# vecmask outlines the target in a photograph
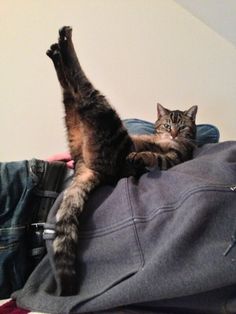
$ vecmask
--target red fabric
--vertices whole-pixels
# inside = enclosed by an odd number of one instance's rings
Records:
[[[28,311],[17,307],[16,302],[13,300],[7,302],[1,306],[0,307],[0,314],[26,314],[30,312]]]
[[[50,162],[57,161],[65,161],[67,163],[67,167],[73,169],[74,163],[74,162],[71,157],[71,155],[67,152],[63,152],[65,153],[59,153],[49,157],[49,158],[45,159]]]

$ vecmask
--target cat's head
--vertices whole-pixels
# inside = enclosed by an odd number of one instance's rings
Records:
[[[195,140],[196,136],[196,125],[195,120],[198,107],[197,106],[193,106],[189,109],[185,111],[175,110],[172,111],[165,108],[158,103],[157,106],[157,112],[158,118],[155,124],[155,133],[159,140],[168,141],[174,141]]]

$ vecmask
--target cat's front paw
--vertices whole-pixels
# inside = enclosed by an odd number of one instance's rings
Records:
[[[127,157],[127,162],[133,166],[135,168],[143,168],[145,167],[145,163],[141,153],[135,152],[130,153]]]

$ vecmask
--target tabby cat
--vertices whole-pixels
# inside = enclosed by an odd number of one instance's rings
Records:
[[[162,169],[166,169],[191,158],[194,147],[196,129],[195,122],[197,107],[193,106],[188,111],[170,111],[157,104],[158,118],[155,127],[155,135],[130,136],[116,112],[101,93],[95,89],[84,73],[77,58],[71,38],[72,31],[71,27],[66,26],[59,30],[58,43],[52,45],[46,53],[53,61],[62,90],[65,110],[65,118],[70,152],[75,164],[75,174],[70,186],[65,190],[62,202],[56,216],[56,236],[53,243],[55,266],[61,289],[61,295],[71,295],[78,292],[76,261],[76,254],[78,238],[79,218],[89,194],[94,188],[101,184],[112,184],[122,177],[132,175],[139,175],[145,171],[145,167],[152,167],[157,165]]]

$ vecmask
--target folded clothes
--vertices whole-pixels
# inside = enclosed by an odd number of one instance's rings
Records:
[[[196,149],[192,160],[180,164],[166,171],[154,170],[141,176],[138,181],[131,177],[122,179],[114,186],[102,186],[96,189],[89,198],[86,209],[81,216],[81,220],[77,255],[78,261],[78,295],[61,298],[54,265],[52,243],[56,212],[64,194],[58,197],[49,214],[45,232],[48,253],[28,279],[23,289],[13,294],[18,305],[24,308],[52,313],[79,313],[101,311],[123,306],[137,310],[158,313],[222,313],[222,308],[228,313],[236,313],[235,300],[236,278],[235,267],[236,255],[235,240],[236,217],[235,213],[236,203],[236,141],[208,144]]]

